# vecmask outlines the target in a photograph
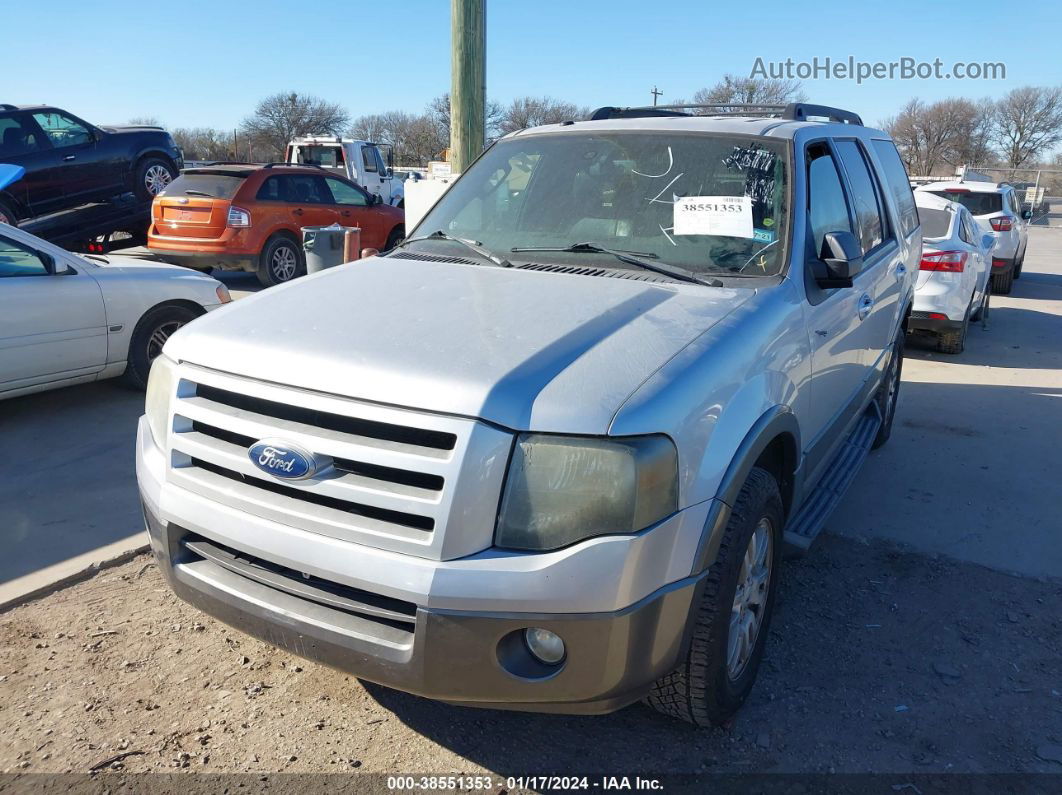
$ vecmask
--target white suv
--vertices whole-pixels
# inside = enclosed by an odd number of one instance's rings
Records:
[[[960,204],[967,208],[982,228],[997,238],[992,261],[992,292],[998,294],[1010,294],[1013,279],[1020,278],[1028,237],[1028,222],[1031,217],[1031,212],[1023,210],[1021,201],[1010,184],[972,181],[955,181],[934,183],[921,186],[915,192],[926,192]]]

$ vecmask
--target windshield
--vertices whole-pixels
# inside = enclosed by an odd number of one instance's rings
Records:
[[[961,190],[928,191],[940,197],[963,205],[973,215],[977,216],[998,213],[1002,211],[1002,199],[1001,194],[993,192],[974,192]]]
[[[782,237],[787,226],[787,166],[785,142],[724,135],[620,132],[593,134],[529,135],[499,142],[481,157],[442,198],[417,227],[417,236],[443,231],[449,235],[477,241],[503,258],[543,261],[548,255],[530,252],[510,257],[512,250],[527,247],[564,248],[576,243],[588,243],[649,257],[661,263],[679,266],[696,274],[768,276],[778,274],[785,264]],[[629,267],[604,252],[550,253],[547,261]],[[412,244],[429,248],[453,247],[453,242],[434,240]]]

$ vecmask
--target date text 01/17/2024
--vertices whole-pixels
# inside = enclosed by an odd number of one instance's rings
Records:
[[[511,776],[496,780],[492,775],[447,775],[435,776],[394,775],[387,777],[386,783],[388,790],[401,791],[447,791],[457,789],[476,791],[489,791],[504,787],[509,790],[550,790],[657,791],[664,789],[660,779],[637,776],[604,776],[600,777],[547,775]]]

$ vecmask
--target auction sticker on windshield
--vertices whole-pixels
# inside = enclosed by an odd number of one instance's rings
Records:
[[[748,196],[693,196],[677,198],[674,203],[674,235],[710,235],[749,238],[753,238],[752,198]]]

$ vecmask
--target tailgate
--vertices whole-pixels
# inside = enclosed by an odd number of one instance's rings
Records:
[[[201,238],[219,238],[226,226],[230,204],[229,200],[202,198],[176,198],[160,197],[155,200],[152,211],[152,219],[159,235],[178,237]]]

